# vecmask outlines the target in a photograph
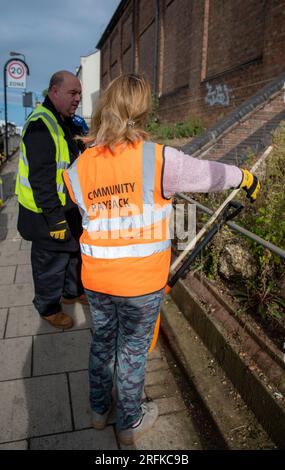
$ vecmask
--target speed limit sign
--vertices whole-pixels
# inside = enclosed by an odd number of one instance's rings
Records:
[[[27,73],[26,68],[22,61],[18,60],[14,60],[10,62],[9,63],[7,67],[7,87],[18,88],[26,88],[26,77]]]

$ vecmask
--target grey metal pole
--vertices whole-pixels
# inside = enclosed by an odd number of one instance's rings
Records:
[[[5,145],[6,159],[10,158],[9,157],[8,144],[8,123],[7,104],[7,90],[6,73],[7,65],[9,61],[5,63],[4,70],[4,81],[3,79],[4,87],[4,105],[5,123]]]
[[[279,247],[253,233],[231,221],[226,222],[226,224],[236,231],[244,235],[248,238],[258,243],[272,252],[284,259],[285,259],[285,250]],[[211,215],[215,212],[200,203],[189,197],[184,195],[183,193],[176,193],[176,196],[189,202],[196,205],[201,210],[209,215]]]

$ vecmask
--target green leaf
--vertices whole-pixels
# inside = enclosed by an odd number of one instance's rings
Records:
[[[279,297],[277,297],[274,299],[276,303],[277,303],[285,308],[285,300]]]

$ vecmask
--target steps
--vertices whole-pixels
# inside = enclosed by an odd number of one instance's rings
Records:
[[[206,407],[222,434],[226,443],[229,448],[248,448],[258,442],[266,448],[272,448],[271,438],[279,448],[284,448],[285,440],[285,407],[283,391],[285,374],[280,362],[271,357],[265,345],[258,343],[235,319],[207,288],[189,275],[185,281],[179,281],[172,291],[172,299],[168,298],[168,303],[163,305],[162,320],[162,333],[166,338],[168,344],[188,378],[194,384]],[[230,396],[236,396],[237,391],[241,396],[236,402],[230,400]],[[258,421],[270,436],[265,438]],[[242,432],[242,437],[232,435],[236,432]],[[252,429],[257,439],[252,441]],[[229,380],[237,390],[232,389]]]
[[[192,388],[194,388],[202,401],[202,406],[207,412],[209,417],[220,436],[219,448],[238,449],[273,449],[275,446],[234,388],[215,359],[209,352],[172,300],[168,298],[162,309],[162,328],[167,344],[187,376]],[[223,438],[224,444],[220,443]]]
[[[271,134],[285,118],[284,91],[285,77],[284,72],[275,79],[244,102],[225,117],[209,128],[202,134],[196,137],[183,146],[182,150],[186,153],[196,157],[214,160],[218,160],[230,164],[241,165],[247,158],[249,150],[255,153],[262,152],[271,142]]]

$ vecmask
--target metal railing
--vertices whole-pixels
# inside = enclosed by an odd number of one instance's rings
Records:
[[[253,233],[242,227],[230,221],[226,223],[229,227],[250,239],[258,243],[272,252],[277,255],[284,259],[285,259],[285,250],[273,244]],[[196,205],[198,208],[209,215],[211,215],[215,212],[200,203],[189,197],[184,195],[183,193],[177,193],[174,195],[189,202]]]

